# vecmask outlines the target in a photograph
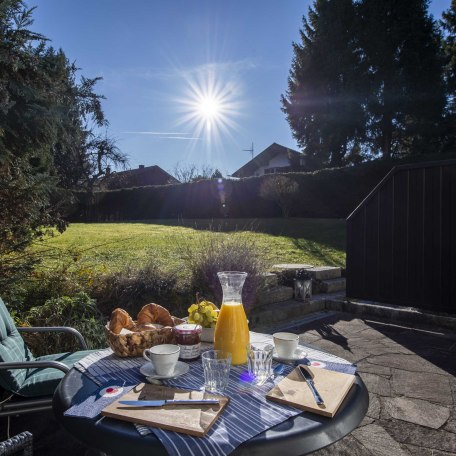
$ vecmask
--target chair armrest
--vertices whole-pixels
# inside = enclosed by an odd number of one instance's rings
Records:
[[[80,332],[73,328],[69,327],[29,327],[23,326],[25,327],[17,327],[17,331],[26,333],[37,332],[61,332],[68,333],[74,335],[78,339],[80,346],[81,350],[87,350],[88,348],[87,344],[84,338]]]
[[[65,373],[69,372],[70,368],[64,364],[60,362],[56,361],[28,361],[26,362],[0,362],[0,370],[11,369],[37,368],[54,368],[60,370]]]

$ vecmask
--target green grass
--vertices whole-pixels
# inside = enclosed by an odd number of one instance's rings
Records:
[[[71,224],[63,234],[58,234],[41,242],[34,248],[47,252],[44,267],[49,267],[56,263],[76,264],[102,271],[118,271],[124,269],[127,265],[139,267],[154,259],[162,268],[178,270],[184,267],[182,249],[187,243],[195,243],[210,230],[217,232],[216,236],[228,236],[234,234],[250,238],[265,254],[267,262],[271,265],[275,263],[304,263],[316,265],[326,265],[345,266],[345,221],[338,219],[308,219],[300,218],[280,219],[254,219],[217,220],[167,220],[144,222]]]

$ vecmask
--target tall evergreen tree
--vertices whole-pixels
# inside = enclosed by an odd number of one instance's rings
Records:
[[[71,189],[85,181],[90,181],[104,172],[103,167],[111,161],[122,162],[124,158],[109,139],[98,135],[94,127],[106,126],[100,103],[100,97],[92,92],[96,80],[82,79],[82,83],[76,83],[76,68],[70,64],[62,51],[56,52],[47,46],[44,37],[31,31],[33,9],[28,9],[22,0],[1,0],[0,5],[0,205],[2,212],[0,219],[0,287],[4,290],[7,283],[16,279],[33,265],[31,259],[22,254],[31,243],[42,236],[48,228],[56,227],[62,231],[65,226],[61,212],[62,205],[67,201],[68,193],[63,189]]]
[[[450,8],[442,14],[443,17],[442,24],[446,33],[444,40],[444,50],[446,57],[446,77],[448,89],[448,93],[450,98],[450,108],[456,115],[456,0],[452,0]]]
[[[281,99],[283,111],[286,115],[294,136],[310,162],[319,167],[326,165],[338,166],[346,163],[349,158],[359,153],[358,143],[363,138],[365,121],[362,103],[363,99],[364,85],[361,75],[359,48],[356,37],[356,24],[355,9],[351,0],[316,0],[308,13],[308,18],[303,17],[303,27],[300,31],[301,43],[293,43],[294,57],[288,81],[288,89]]]
[[[443,48],[446,60],[445,71],[445,80],[447,88],[447,109],[443,125],[444,132],[442,146],[443,151],[454,151],[456,148],[456,0],[452,0],[451,4],[449,9],[443,13],[441,24],[443,27],[445,35],[443,39]]]
[[[362,26],[361,42],[364,62],[368,69],[370,84],[367,106],[369,117],[369,131],[373,152],[380,151],[384,157],[389,157],[394,153],[431,152],[436,148],[439,138],[439,129],[445,105],[445,90],[443,80],[443,61],[440,49],[440,38],[435,22],[428,15],[428,0],[362,0],[359,4],[359,17]]]

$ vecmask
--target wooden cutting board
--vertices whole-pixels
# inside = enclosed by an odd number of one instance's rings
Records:
[[[347,374],[309,366],[304,366],[313,376],[314,384],[320,395],[325,402],[325,406],[318,406],[309,387],[297,367],[290,374],[276,385],[266,396],[267,399],[298,408],[302,410],[312,412],[329,417],[333,417],[352,386],[355,382],[355,376]]]
[[[204,436],[223,411],[229,401],[228,397],[197,391],[182,390],[153,384],[140,384],[100,412],[105,416],[168,430],[200,437]],[[169,405],[161,407],[136,408],[119,404],[118,400],[151,400],[174,399],[203,399],[210,399],[214,398],[220,401],[218,405],[205,404],[193,405]]]

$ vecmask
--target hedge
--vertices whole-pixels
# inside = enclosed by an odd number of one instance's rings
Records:
[[[76,194],[77,202],[67,220],[77,222],[139,220],[172,218],[261,218],[281,216],[281,210],[276,204],[259,196],[260,184],[269,176],[262,176],[237,180],[215,179],[191,183],[160,186],[154,186],[97,192],[91,197],[82,193]],[[443,156],[414,157],[404,160],[377,160],[354,166],[322,170],[310,173],[289,173],[285,175],[296,181],[299,186],[290,215],[294,217],[337,218],[346,218],[393,166],[410,162],[450,158],[450,153]]]

